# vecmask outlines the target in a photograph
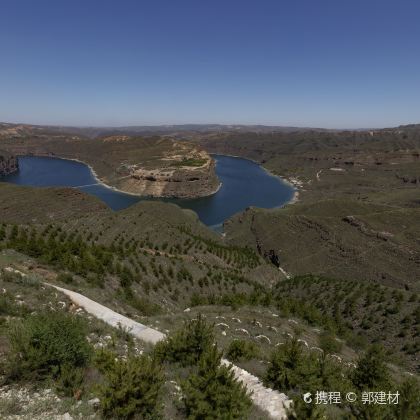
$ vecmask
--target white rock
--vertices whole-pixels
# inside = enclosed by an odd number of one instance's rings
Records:
[[[267,341],[270,345],[271,343],[271,341],[267,336],[263,335],[259,335],[255,337],[255,338],[259,340],[263,339]]]
[[[342,361],[342,358],[339,356],[335,354],[333,354],[329,355],[333,358],[334,358],[340,362]]]
[[[100,399],[98,398],[95,398],[88,400],[88,405],[92,406],[96,408],[97,407],[99,407],[100,403]]]
[[[239,329],[235,329],[236,332],[244,333],[245,334],[249,336],[250,336],[250,333],[245,329],[241,328]]]

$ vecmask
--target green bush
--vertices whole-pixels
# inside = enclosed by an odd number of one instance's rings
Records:
[[[201,355],[196,371],[191,374],[187,379],[180,384],[183,392],[183,401],[186,415],[188,419],[239,419],[246,418],[246,415],[251,406],[251,401],[244,385],[235,379],[234,374],[230,366],[221,365],[221,354],[214,345]]]
[[[394,406],[394,414],[397,419],[420,419],[420,384],[418,379],[414,377],[405,379],[399,388],[400,392],[400,401],[398,405]]]
[[[203,353],[213,346],[215,339],[214,337],[213,326],[207,324],[203,317],[200,314],[197,319],[186,322],[182,328],[169,336],[166,340],[157,344],[155,348],[155,353],[157,357],[171,363],[179,363],[184,366],[192,365],[197,363]]]
[[[105,375],[105,383],[100,389],[101,410],[104,418],[121,419],[130,419],[135,418],[152,419],[160,417],[161,405],[159,401],[160,390],[164,382],[164,377],[162,367],[153,359],[145,354],[139,357],[131,357],[126,360],[119,360],[114,363],[109,363]]]
[[[57,381],[57,391],[62,395],[67,397],[71,397],[75,396],[78,392],[83,390],[84,386],[84,373],[85,373],[83,368],[76,368],[72,366],[68,365],[63,365],[61,368],[60,375]]]
[[[363,391],[374,390],[388,387],[390,382],[388,370],[385,361],[385,354],[383,348],[378,345],[372,345],[366,352],[366,353],[359,357],[356,368],[351,375],[351,379],[353,383],[359,390]]]
[[[7,367],[9,379],[14,380],[36,378],[44,378],[51,375],[55,378],[59,376],[64,366],[71,368],[82,368],[86,366],[91,356],[91,348],[86,339],[86,324],[80,318],[59,312],[47,312],[24,318],[22,321],[17,321],[10,327],[9,336],[11,348]]]
[[[9,294],[2,294],[4,295],[0,295],[0,316],[15,316],[21,314],[23,309],[13,302],[13,297]]]
[[[298,395],[293,401],[293,405],[288,409],[286,410],[287,414],[289,420],[323,420],[327,419],[325,412],[325,408],[320,405],[312,404],[314,403],[309,404],[304,402],[301,395]]]
[[[320,335],[319,340],[319,346],[324,352],[329,353],[338,353],[341,351],[342,347],[342,343],[336,340],[334,336],[327,332],[325,332]]]
[[[243,340],[235,340],[230,343],[226,354],[228,359],[235,362],[243,360],[249,360],[254,358],[258,356],[259,352],[258,346],[254,343],[249,341]]]
[[[59,273],[56,279],[58,282],[62,282],[66,284],[72,284],[74,280],[72,275],[68,273]]]
[[[109,350],[103,348],[95,352],[95,354],[93,358],[93,363],[96,368],[103,374],[113,369],[116,362],[116,357],[115,353]]]
[[[136,296],[132,291],[131,288],[125,288],[124,292],[127,303],[140,313],[141,315],[148,316],[153,316],[158,314],[162,312],[161,307],[145,298]]]
[[[323,354],[306,352],[301,343],[295,338],[288,341],[283,345],[277,347],[272,353],[269,366],[264,379],[266,383],[274,388],[283,392],[288,391],[312,392],[323,389],[340,391],[347,388],[352,384],[345,378],[343,368],[337,363],[327,356],[325,352]]]
[[[288,341],[283,345],[277,347],[271,355],[270,363],[265,376],[265,382],[274,388],[282,391],[296,388],[305,384],[305,378],[308,374],[306,359],[303,353],[302,344],[295,338]]]

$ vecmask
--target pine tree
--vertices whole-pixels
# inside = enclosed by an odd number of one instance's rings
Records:
[[[148,419],[160,418],[161,405],[159,401],[160,397],[160,390],[164,383],[164,376],[162,368],[156,361],[148,356],[144,355],[139,357],[131,357],[127,360],[119,360],[109,365],[107,370],[105,371],[106,379],[105,385],[101,386],[101,408],[104,418],[123,419],[139,418]]]
[[[216,346],[213,346],[203,354],[199,361],[197,371],[191,374],[181,385],[184,396],[183,401],[186,414],[188,419],[236,419],[245,418],[247,413],[251,406],[251,401],[244,385],[235,379],[231,366],[221,365],[221,360],[222,354],[218,351]]]
[[[378,345],[373,345],[368,349],[366,353],[359,358],[356,369],[354,371],[351,379],[354,385],[361,391],[367,391],[371,389],[375,390],[385,386],[389,385],[389,378],[388,369],[385,362],[385,357],[383,349]]]

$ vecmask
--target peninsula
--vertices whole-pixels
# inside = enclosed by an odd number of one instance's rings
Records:
[[[0,144],[9,157],[0,162],[0,172],[5,175],[17,169],[17,160],[11,155],[18,156],[28,155],[56,157],[77,160],[87,164],[91,169],[98,181],[110,187],[126,193],[142,196],[159,197],[196,198],[211,195],[218,190],[220,183],[215,172],[215,163],[211,156],[199,146],[190,142],[177,140],[167,137],[153,137],[118,135],[110,135],[93,139],[76,135],[71,136],[50,130],[46,131],[34,126],[11,126],[5,124],[0,126]]]

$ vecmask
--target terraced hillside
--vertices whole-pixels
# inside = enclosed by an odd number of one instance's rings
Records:
[[[420,256],[420,222],[420,209],[376,204],[359,201],[339,199],[331,199],[307,204],[303,202],[278,210],[249,209],[242,214],[235,216],[224,224],[227,236],[232,244],[239,243],[251,246],[263,256],[267,257],[292,275],[311,273],[335,277],[345,280],[357,280],[361,283],[383,284],[392,287],[419,292]]]
[[[418,240],[420,227],[420,131],[416,125],[392,129],[368,131],[318,131],[304,130],[287,133],[221,133],[196,136],[196,140],[208,151],[237,155],[256,160],[273,173],[285,177],[298,188],[300,204],[291,207],[270,211],[252,209],[226,223],[226,230],[233,243],[244,243],[260,250],[262,256],[270,256],[273,252],[280,260],[283,267],[292,274],[312,272],[346,279],[356,278],[362,281],[378,281],[389,286],[418,288],[420,244]]]
[[[52,268],[50,275],[55,278],[55,271],[69,272],[69,276],[59,277],[75,287],[86,287],[93,296],[113,305],[120,301],[119,310],[128,310],[123,307],[140,309],[146,296],[149,303],[144,311],[174,310],[188,306],[195,294],[218,295],[223,291],[238,292],[249,292],[276,281],[281,277],[277,270],[249,248],[228,246],[219,235],[207,229],[193,212],[181,209],[174,205],[155,202],[142,202],[123,211],[114,213],[101,204],[96,199],[70,189],[37,189],[3,185],[0,190],[3,198],[7,197],[8,204],[2,208],[2,234],[3,246],[19,251]],[[45,208],[49,211],[32,212],[32,208]],[[80,211],[73,211],[76,205]]]

